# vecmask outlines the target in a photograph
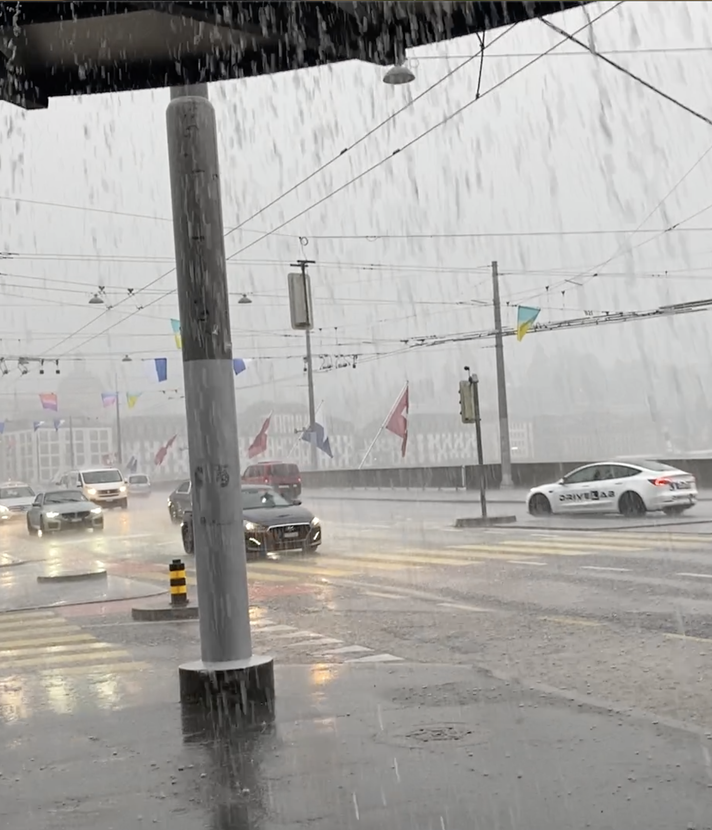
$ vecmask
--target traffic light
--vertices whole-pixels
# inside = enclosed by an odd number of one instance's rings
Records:
[[[460,411],[461,419],[462,423],[467,424],[476,423],[475,387],[475,383],[469,380],[464,380],[459,383]]]

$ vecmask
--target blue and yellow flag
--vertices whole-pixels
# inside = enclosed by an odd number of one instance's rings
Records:
[[[516,332],[517,340],[521,341],[528,332],[538,317],[541,309],[537,308],[524,306],[517,306],[517,321]]]
[[[171,319],[171,324],[177,349],[182,349],[182,343],[181,328],[180,321],[176,319]]]

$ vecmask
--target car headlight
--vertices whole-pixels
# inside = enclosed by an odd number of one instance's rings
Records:
[[[315,527],[320,525],[320,521],[318,517],[313,517],[311,521],[311,527]]]
[[[58,512],[50,511],[45,513],[46,518],[51,519],[57,518],[60,514]]]
[[[89,495],[96,495],[96,491],[97,492],[95,488],[88,488],[87,492],[88,492]]]
[[[262,528],[261,526],[255,523],[248,521],[243,521],[244,531],[250,532],[254,532]]]
[[[102,508],[97,506],[97,507],[91,509],[91,513],[94,514],[101,514],[102,512]]]
[[[5,514],[10,512],[8,508],[6,506],[2,505],[0,505],[0,514]]]
[[[126,491],[126,487],[125,485],[121,485],[119,488],[120,492],[124,492]]]

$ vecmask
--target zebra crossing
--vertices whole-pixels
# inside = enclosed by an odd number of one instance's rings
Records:
[[[393,545],[394,534],[379,540],[367,535],[363,538],[345,537],[342,541],[326,542],[317,554],[288,554],[248,563],[248,578],[251,583],[268,585],[326,581],[333,579],[363,576],[383,579],[434,568],[471,568],[480,565],[524,566],[541,567],[550,562],[577,561],[580,567],[596,569],[583,564],[586,557],[594,556],[651,559],[686,553],[697,559],[695,573],[710,558],[708,570],[712,573],[712,535],[680,533],[613,531],[567,533],[538,531],[509,531],[489,530],[466,542],[467,534],[461,535],[460,540],[445,536],[433,545],[421,540],[418,544]],[[154,565],[150,571],[137,565],[136,570],[126,576],[153,581],[165,581],[165,566]],[[194,563],[188,562],[188,582],[194,584],[195,576]]]
[[[52,611],[11,612],[0,614],[0,680],[20,674],[56,677],[60,675],[100,675],[139,672],[149,667],[147,663],[137,662],[128,651],[118,646],[102,642],[78,626],[71,623]]]
[[[301,629],[296,626],[279,624],[267,618],[256,619],[252,617],[251,622],[252,637],[256,650],[262,649],[285,658],[318,663],[352,664],[367,663],[390,663],[399,662],[403,659],[390,653],[380,652],[367,646],[353,643],[347,643],[340,639],[326,636],[314,631]]]

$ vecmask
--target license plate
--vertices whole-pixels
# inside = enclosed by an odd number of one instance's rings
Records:
[[[298,532],[288,532],[284,533],[284,538],[296,538],[300,535],[299,534]]]

